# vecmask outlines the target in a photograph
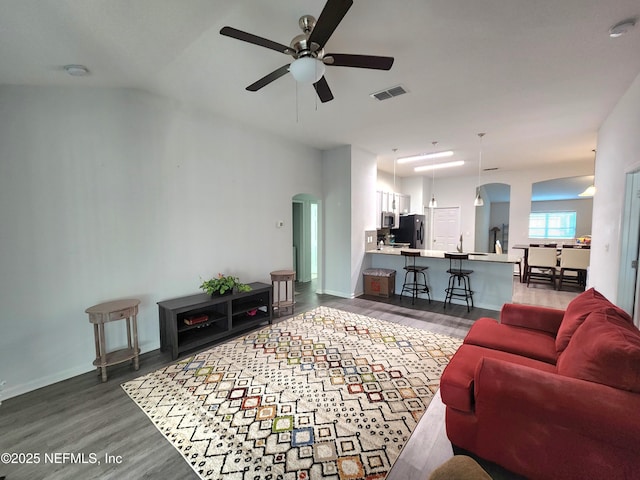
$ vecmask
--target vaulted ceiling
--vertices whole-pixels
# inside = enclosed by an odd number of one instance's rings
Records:
[[[299,33],[298,18],[307,13],[318,17],[326,2],[320,0],[0,0],[0,84],[124,87],[150,91],[323,150],[348,143],[378,155],[380,170],[393,171],[394,158],[435,150],[453,149],[455,158],[467,163],[453,174],[472,174],[476,171],[479,147],[477,132],[487,132],[483,142],[483,167],[511,170],[571,162],[592,163],[598,127],[640,71],[640,27],[612,40],[607,31],[615,22],[640,16],[639,0],[402,0],[356,0],[325,46],[331,52],[395,56],[395,63],[390,71],[327,66],[326,77],[336,99],[321,104],[311,86],[297,85],[289,73],[257,92],[246,92],[245,87],[292,60],[284,54],[220,35],[219,31],[225,24],[286,45]],[[369,94],[401,84],[409,93],[388,100],[376,101]],[[68,64],[86,64],[91,74],[84,77],[69,77],[61,66]],[[397,166],[399,176],[413,175],[413,165]]]

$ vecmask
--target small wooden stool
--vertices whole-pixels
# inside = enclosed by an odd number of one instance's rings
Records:
[[[93,363],[101,374],[103,383],[107,381],[107,374],[106,367],[133,359],[134,370],[139,370],[139,354],[136,317],[140,300],[136,299],[127,299],[103,303],[88,308],[84,311],[89,314],[89,320],[94,326],[96,357]],[[111,352],[106,353],[105,323],[126,318],[128,347]]]
[[[291,312],[293,315],[295,302],[294,297],[294,293],[295,271],[291,270],[279,270],[270,272],[273,291],[273,309],[277,311],[279,317],[283,308],[284,309],[291,308]],[[284,282],[284,298],[282,298],[281,289]],[[289,289],[289,284],[291,281],[291,286]]]

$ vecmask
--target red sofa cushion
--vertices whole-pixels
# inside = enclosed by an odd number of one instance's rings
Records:
[[[563,375],[610,386],[616,388],[640,393],[640,331],[619,315],[618,309],[609,308],[591,313],[576,331],[567,347],[558,359],[558,373]]]
[[[557,360],[557,355],[554,335],[547,332],[521,327],[502,324],[491,318],[479,318],[472,326],[465,338],[463,343],[480,346],[511,353],[521,355],[555,365]]]
[[[562,353],[566,348],[573,335],[590,313],[607,308],[613,308],[617,310],[620,316],[627,319],[628,323],[632,324],[632,319],[627,313],[613,304],[605,297],[593,288],[590,288],[573,299],[566,308],[564,316],[556,337],[556,349],[558,354]]]
[[[473,385],[476,369],[483,357],[489,357],[531,367],[548,372],[555,373],[557,369],[553,365],[518,355],[506,352],[469,344],[463,344],[456,352],[445,369],[440,381],[440,392],[443,403],[452,408],[462,411],[469,412],[473,411],[474,396]]]

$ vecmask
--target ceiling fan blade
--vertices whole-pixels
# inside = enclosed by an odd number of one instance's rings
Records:
[[[323,9],[309,38],[309,42],[318,44],[320,48],[323,48],[347,12],[353,4],[353,0],[328,0]]]
[[[334,97],[332,93],[324,76],[319,80],[319,81],[313,84],[316,91],[322,103],[325,103],[334,99]]]
[[[335,66],[352,67],[385,70],[390,70],[394,62],[394,57],[363,55],[341,54],[335,54],[331,53],[324,56],[323,61],[325,64]]]
[[[281,53],[290,54],[292,51],[290,47],[252,34],[228,26],[224,26],[220,31],[220,34],[243,41],[277,51]]]
[[[289,63],[283,66],[263,77],[257,81],[245,88],[250,91],[257,91],[267,85],[281,77],[286,74],[289,70]]]

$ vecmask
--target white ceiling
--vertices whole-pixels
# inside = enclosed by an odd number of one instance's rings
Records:
[[[129,87],[150,91],[322,149],[349,143],[379,156],[379,168],[392,172],[395,147],[399,157],[434,150],[430,142],[438,140],[437,150],[450,149],[467,164],[452,174],[472,174],[478,170],[478,132],[484,131],[483,166],[512,170],[562,162],[592,163],[598,127],[640,71],[640,27],[617,39],[608,38],[608,28],[621,20],[640,15],[640,0],[402,0],[357,0],[326,45],[327,52],[395,56],[395,62],[390,72],[327,66],[326,77],[336,99],[325,104],[318,102],[311,86],[297,86],[289,74],[255,93],[246,91],[244,87],[290,61],[291,57],[218,34],[225,24],[287,45],[299,33],[298,18],[304,14],[320,15],[325,0],[4,0],[0,0],[0,84]],[[381,103],[368,94],[400,84],[410,93]],[[61,67],[66,64],[86,64],[92,74],[81,78],[68,76]],[[411,175],[412,166],[396,168],[399,176]]]

